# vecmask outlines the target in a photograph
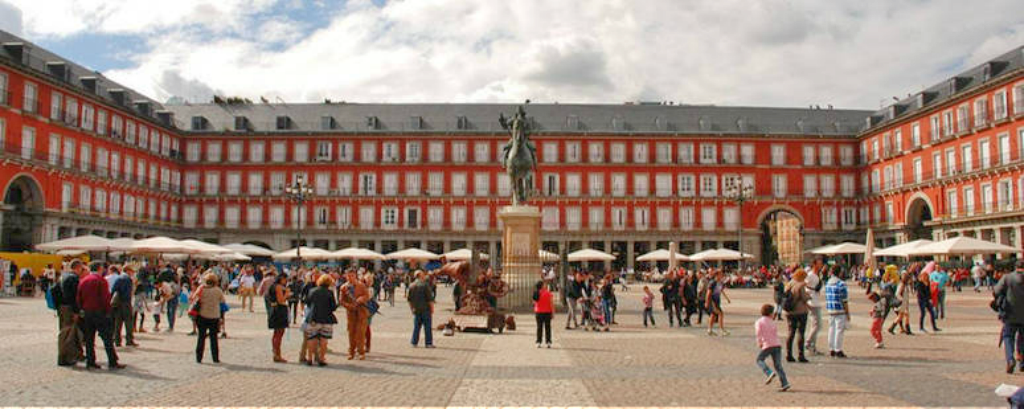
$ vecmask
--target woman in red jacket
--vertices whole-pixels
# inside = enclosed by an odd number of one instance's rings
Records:
[[[537,348],[541,348],[542,335],[546,342],[547,348],[551,348],[552,340],[551,323],[553,312],[553,297],[546,284],[542,279],[536,283],[536,288],[533,294],[534,305],[534,309],[537,325],[537,331],[536,340]]]

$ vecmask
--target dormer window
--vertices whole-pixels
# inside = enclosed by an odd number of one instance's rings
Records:
[[[612,126],[613,130],[617,131],[621,131],[625,129],[625,122],[623,118],[619,116],[617,116],[612,118]]]
[[[289,116],[276,116],[276,130],[287,130],[292,128],[292,122]]]
[[[321,117],[321,130],[332,130],[336,128],[336,122],[333,116],[327,115]]]
[[[366,119],[366,128],[372,130],[380,129],[379,128],[379,121],[378,117],[374,116],[367,116]]]
[[[410,129],[417,130],[423,129],[424,122],[422,117],[420,116],[411,116],[410,119]]]
[[[469,122],[467,117],[465,116],[458,116],[457,119],[457,129],[460,130],[465,130],[469,129]]]
[[[234,116],[234,131],[249,131],[249,122],[246,116]]]
[[[566,129],[571,130],[576,130],[580,129],[579,119],[577,115],[569,115],[566,120]]]
[[[206,129],[207,122],[205,117],[201,116],[193,116],[191,119],[191,130],[197,131]],[[237,125],[237,118],[236,123]]]

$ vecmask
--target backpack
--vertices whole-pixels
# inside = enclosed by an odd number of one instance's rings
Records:
[[[796,301],[792,291],[790,290],[785,290],[782,297],[781,306],[782,310],[786,312],[791,312],[795,309]]]
[[[369,312],[371,317],[379,313],[380,305],[376,299],[372,298],[366,303],[366,307]]]

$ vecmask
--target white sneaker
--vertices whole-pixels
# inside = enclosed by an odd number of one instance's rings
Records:
[[[537,343],[536,346],[539,350],[541,347],[541,343]]]
[[[876,349],[882,349],[884,348],[884,344],[880,342],[881,343],[876,343],[874,347]]]

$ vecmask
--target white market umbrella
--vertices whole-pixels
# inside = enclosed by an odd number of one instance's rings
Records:
[[[395,260],[418,261],[435,260],[441,257],[434,253],[425,250],[414,248],[409,248],[403,250],[390,253],[385,256],[388,259]]]
[[[864,254],[867,249],[865,245],[857,243],[845,242],[812,250],[812,254],[825,255],[854,254]]]
[[[240,253],[234,252],[226,253],[218,254],[211,256],[210,260],[221,261],[250,261],[251,257]]]
[[[311,260],[320,260],[332,258],[332,253],[322,249],[302,246],[302,247],[290,249],[273,255],[272,258],[276,260],[292,260],[300,256],[302,259]]]
[[[76,250],[67,249],[63,250],[58,250],[55,254],[62,256],[68,256],[72,257],[81,255],[87,253],[87,251],[85,250]]]
[[[663,249],[660,249],[647,253],[636,258],[636,261],[646,262],[655,261],[669,261],[672,254],[669,250]],[[675,259],[678,261],[688,261],[690,260],[689,256],[679,253],[675,253]]]
[[[368,249],[353,247],[347,248],[330,253],[330,258],[340,259],[361,260],[383,260],[385,259],[384,255]]]
[[[112,240],[94,235],[86,235],[39,244],[34,247],[39,251],[53,252],[61,250],[105,251],[109,251],[113,244]]]
[[[873,277],[877,267],[877,262],[875,254],[875,243],[873,229],[869,228],[866,235],[866,248],[864,253],[864,258],[868,268],[868,277]]]
[[[543,250],[538,250],[538,255],[542,262],[556,262],[560,259],[559,255],[554,253]]]
[[[729,249],[709,249],[689,256],[690,261],[735,261],[754,258],[752,254],[743,253]]]
[[[249,256],[269,257],[274,255],[275,251],[256,245],[239,243],[225,244],[222,247],[229,249],[237,253]]]
[[[1010,254],[1019,252],[1022,250],[1009,246],[964,236],[960,236],[922,246],[908,251],[908,255],[966,255],[989,254],[997,253]]]
[[[590,249],[583,249],[568,254],[567,258],[569,262],[592,261],[612,261],[617,258],[613,255],[598,250]]]
[[[159,236],[135,241],[129,247],[128,252],[133,253],[150,253],[167,254],[171,253],[190,254],[198,254],[202,252],[199,249],[193,246],[181,242],[177,240],[166,237]]]
[[[472,255],[472,251],[467,248],[463,248],[445,253],[442,255],[446,260],[451,261],[466,261],[471,259]],[[478,256],[480,260],[489,260],[489,255],[482,252],[478,252]]]
[[[196,248],[199,252],[199,254],[206,254],[210,255],[232,253],[233,251],[229,249],[225,248],[221,246],[192,239],[188,239],[184,240],[181,240],[181,243]]]
[[[934,243],[932,240],[921,239],[885,248],[878,250],[873,253],[873,256],[877,257],[884,256],[909,258],[911,256],[910,252],[920,247]]]
[[[110,250],[111,251],[119,252],[123,252],[131,250],[131,245],[136,241],[129,237],[123,237],[111,240],[112,244]]]

